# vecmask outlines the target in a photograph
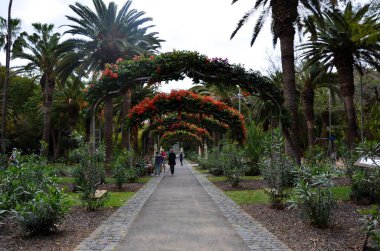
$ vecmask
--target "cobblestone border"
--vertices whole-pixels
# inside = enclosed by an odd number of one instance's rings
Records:
[[[194,164],[187,164],[189,169],[221,210],[227,219],[233,226],[235,230],[245,242],[251,250],[291,251],[292,250],[270,232],[263,226],[240,208],[237,204],[228,197],[202,174],[193,169]]]
[[[88,237],[81,242],[75,249],[76,251],[99,250],[107,251],[115,249],[119,243],[126,235],[130,227],[136,219],[142,208],[155,190],[165,175],[161,175],[161,176],[153,178],[140,189],[126,204],[121,207],[106,220]]]

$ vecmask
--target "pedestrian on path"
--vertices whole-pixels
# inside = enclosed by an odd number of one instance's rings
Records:
[[[168,160],[170,168],[171,173],[172,177],[174,174],[174,167],[176,164],[175,159],[176,161],[176,155],[173,151],[173,149],[170,149],[170,154],[169,152]]]
[[[163,160],[163,156],[157,151],[156,153],[155,160],[155,175],[160,175],[162,160]]]
[[[165,161],[167,159],[167,155],[165,151],[163,150],[161,151],[161,155],[163,158],[162,163],[162,167],[161,171],[165,172],[164,173],[166,172],[166,168]]]
[[[181,166],[183,166],[183,153],[181,152],[179,156],[180,160]]]

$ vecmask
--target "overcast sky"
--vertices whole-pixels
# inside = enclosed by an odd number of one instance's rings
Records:
[[[211,57],[228,58],[230,63],[242,63],[245,67],[265,72],[272,65],[271,61],[278,63],[278,48],[273,51],[272,38],[268,26],[263,29],[254,46],[250,47],[250,39],[254,24],[253,20],[244,26],[233,40],[229,38],[238,21],[252,6],[252,0],[241,0],[232,6],[230,0],[133,0],[132,7],[140,11],[145,11],[146,15],[153,18],[152,24],[157,26],[151,30],[159,32],[161,38],[167,41],[162,44],[162,52],[172,51],[173,49],[182,50],[194,50]],[[71,0],[13,0],[12,18],[20,18],[22,22],[22,29],[32,33],[31,23],[38,22],[55,24],[58,31],[62,32],[66,29],[60,26],[69,23],[64,15],[76,15],[69,9],[69,5],[79,1]],[[171,89],[188,88],[191,84],[191,80],[187,79],[179,85],[173,83],[162,87],[163,92]],[[8,0],[0,0],[0,16],[7,17]],[[92,0],[81,0],[78,2],[93,8]],[[5,54],[1,52],[0,62],[5,65]],[[126,0],[114,0],[120,8]],[[110,0],[103,0],[108,4]],[[13,61],[13,65],[18,63]]]

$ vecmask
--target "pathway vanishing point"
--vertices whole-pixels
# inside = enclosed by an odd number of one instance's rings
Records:
[[[191,165],[186,160],[184,166],[176,165],[175,176],[171,176],[169,171],[159,177],[155,177],[142,188],[136,195],[117,211],[75,249],[78,250],[186,250],[291,250],[284,244],[257,222],[244,212],[232,201],[202,175],[192,169]]]

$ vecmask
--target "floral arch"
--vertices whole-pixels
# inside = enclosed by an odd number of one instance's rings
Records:
[[[90,85],[87,95],[90,100],[95,101],[101,97],[113,92],[122,92],[127,89],[138,83],[146,83],[151,84],[176,80],[183,80],[186,76],[192,79],[194,83],[205,82],[218,85],[229,86],[234,86],[239,85],[242,89],[267,101],[271,101],[281,107],[283,100],[280,89],[269,81],[259,73],[251,70],[247,70],[241,65],[229,64],[227,59],[215,58],[210,58],[197,52],[185,51],[174,51],[149,57],[137,56],[132,60],[128,60],[118,59],[115,64],[107,64],[106,67],[98,81]]]
[[[226,124],[206,115],[195,114],[187,113],[182,113],[180,118],[175,112],[171,114],[167,115],[163,118],[153,121],[146,127],[142,133],[143,138],[148,135],[150,131],[153,131],[160,127],[164,127],[167,128],[173,124],[185,122],[191,124],[200,128],[204,128],[210,134],[214,132],[218,133],[225,134],[230,127]]]
[[[178,131],[167,132],[162,136],[161,140],[161,144],[165,147],[163,148],[168,148],[172,145],[178,142],[181,142],[189,144],[193,146],[201,146],[202,144],[202,139],[197,135],[187,131],[180,130]]]
[[[170,112],[178,111],[178,117],[181,117],[182,112],[199,113],[210,115],[229,126],[233,136],[238,142],[244,142],[246,137],[246,130],[243,115],[238,112],[238,111],[222,102],[215,100],[211,97],[198,95],[190,91],[180,90],[178,91],[173,91],[169,94],[164,93],[158,94],[151,99],[147,98],[130,110],[128,116],[128,122],[129,126],[135,126],[142,123],[146,120],[150,119],[154,121],[158,119],[160,115]]]
[[[206,139],[211,139],[211,136],[209,132],[205,129],[197,126],[198,125],[191,124],[187,122],[181,121],[175,123],[171,124],[164,124],[157,126],[157,124],[152,124],[156,126],[155,127],[154,129],[150,128],[150,131],[145,129],[142,134],[143,139],[149,131],[156,135],[162,135],[169,131],[175,131],[179,130],[191,132],[191,133],[195,134],[201,138]]]

